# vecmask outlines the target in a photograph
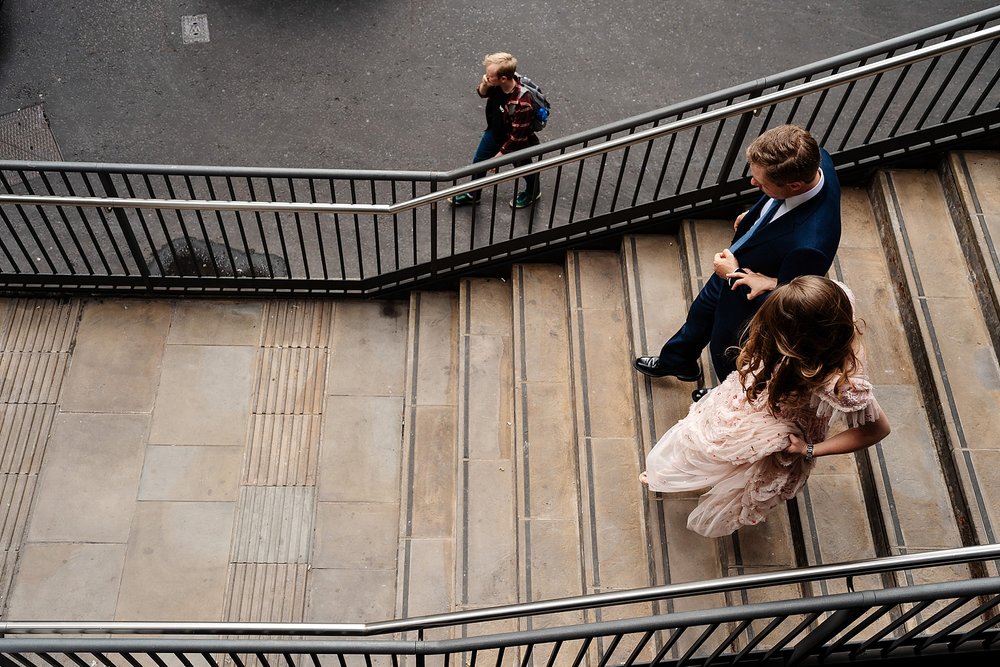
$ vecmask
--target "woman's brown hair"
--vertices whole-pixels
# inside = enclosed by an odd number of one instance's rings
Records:
[[[776,415],[782,403],[804,400],[836,375],[838,385],[849,380],[850,375],[857,370],[856,339],[860,334],[855,322],[852,304],[846,292],[833,281],[817,276],[801,276],[773,290],[748,325],[745,342],[737,359],[739,378],[748,398],[753,401],[766,392],[768,409]]]

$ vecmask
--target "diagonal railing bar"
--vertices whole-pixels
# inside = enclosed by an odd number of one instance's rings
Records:
[[[798,122],[824,139],[840,169],[860,167],[887,156],[934,149],[1000,130],[997,69],[991,61],[1000,37],[999,7],[815,63],[541,145],[510,156],[443,172],[329,170],[15,162],[0,162],[0,288],[51,291],[79,289],[154,293],[309,294],[375,295],[523,259],[601,236],[616,235],[705,206],[731,205],[753,192],[739,158],[749,140],[777,122]],[[527,211],[507,210],[506,204],[515,180],[531,173],[553,180],[544,199]],[[441,212],[446,197],[474,189],[484,194],[479,207]],[[500,172],[469,180],[486,169],[511,166]],[[512,166],[526,157],[538,158],[525,166]]]
[[[782,102],[799,99],[816,92],[821,92],[908,65],[989,41],[1000,39],[1000,25],[973,33],[813,81],[717,109],[706,111],[700,115],[655,127],[501,172],[392,204],[331,204],[321,203],[128,198],[112,197],[63,197],[47,195],[0,195],[0,204],[72,206],[83,206],[95,208],[118,208],[305,213],[337,213],[394,215],[432,204],[472,189],[483,189],[549,170],[648,142],[669,135],[775,106]],[[478,164],[480,169],[490,169],[508,164],[511,158],[495,158]],[[722,130],[720,125],[712,142],[713,149]],[[703,181],[710,163],[706,163],[699,181]],[[941,90],[935,93],[935,101],[940,98]],[[925,73],[920,88],[930,73]]]
[[[368,622],[327,624],[309,623],[222,623],[104,622],[84,623],[76,622],[8,621],[0,622],[0,634],[116,634],[333,635],[368,636],[419,631],[433,628],[486,622],[673,599],[687,598],[829,580],[850,580],[869,575],[966,564],[1000,559],[1000,544],[988,544],[843,563],[813,566],[795,569],[724,577],[716,579],[508,605],[410,618]]]
[[[0,637],[0,655],[27,667],[62,666],[61,656],[80,667],[91,664],[86,656],[99,656],[102,664],[120,666],[119,658],[135,667],[133,656],[144,656],[161,667],[176,659],[187,667],[205,662],[218,666],[209,655],[253,656],[267,666],[269,656],[281,656],[288,667],[330,665],[333,657],[341,667],[368,667],[380,658],[391,657],[394,666],[416,656],[420,665],[430,658],[438,658],[431,664],[476,664],[477,657],[485,664],[495,656],[495,664],[502,665],[504,655],[521,656],[520,665],[553,664],[553,658],[560,650],[579,647],[574,666],[589,654],[597,665],[618,667],[632,665],[638,654],[655,632],[671,634],[650,664],[669,666],[719,659],[725,664],[749,663],[794,665],[823,654],[826,647],[838,644],[837,637],[869,609],[920,607],[936,601],[966,600],[1000,593],[1000,577],[985,578],[756,603],[503,633],[466,636],[436,640],[417,639],[253,638],[211,637],[187,638],[165,637]],[[984,654],[998,635],[989,618],[971,617],[967,624],[939,637],[937,645],[927,646],[923,635],[901,638],[874,628],[874,642],[866,642],[868,648],[844,643],[832,657],[862,662],[894,658],[914,658],[946,649],[956,657],[966,654]],[[739,653],[729,628],[744,628],[767,623]],[[717,630],[725,630],[724,649],[720,654],[712,643]],[[678,639],[688,630],[698,638],[685,646],[679,646]],[[979,646],[965,638],[968,634],[978,634]],[[677,647],[685,652],[678,658],[668,657]]]

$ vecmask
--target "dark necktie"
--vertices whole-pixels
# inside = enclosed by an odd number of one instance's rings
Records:
[[[783,204],[785,200],[777,199],[772,199],[768,209],[753,225],[748,231],[730,246],[730,251],[734,253],[741,247],[762,227],[769,223],[777,211]]]

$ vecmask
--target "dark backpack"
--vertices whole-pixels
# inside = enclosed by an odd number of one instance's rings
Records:
[[[532,80],[525,76],[518,73],[515,73],[522,87],[522,96],[527,94],[530,98],[535,114],[531,130],[534,132],[539,132],[545,128],[550,114],[551,106],[539,87]]]

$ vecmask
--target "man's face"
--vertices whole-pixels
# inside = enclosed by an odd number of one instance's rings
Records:
[[[765,168],[750,162],[751,180],[751,184],[757,187],[766,195],[774,199],[786,199],[789,197],[802,192],[801,182],[797,188],[795,184],[788,184],[780,185],[769,179],[767,176]]]
[[[508,77],[504,76],[499,78],[496,73],[499,65],[493,64],[488,64],[485,68],[485,72],[488,84],[491,86],[501,85]]]

